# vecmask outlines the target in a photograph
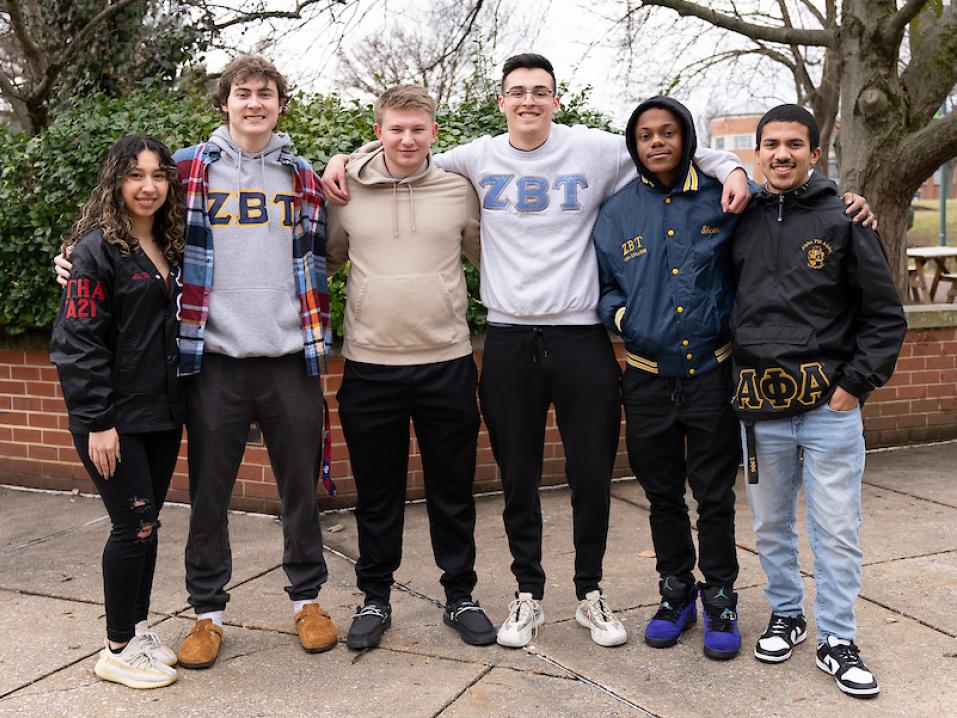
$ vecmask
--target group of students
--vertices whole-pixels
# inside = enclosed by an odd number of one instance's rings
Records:
[[[733,487],[742,445],[771,618],[753,653],[762,662],[783,662],[807,635],[794,517],[798,490],[805,487],[815,561],[817,662],[851,696],[876,696],[878,684],[858,655],[853,608],[860,585],[860,487],[864,453],[859,402],[890,377],[905,330],[904,315],[876,234],[858,220],[874,221],[862,198],[846,194],[847,210],[832,183],[811,169],[821,153],[814,118],[794,104],[771,109],[758,126],[756,157],[768,182],[752,186],[734,155],[698,148],[691,115],[679,102],[660,96],[638,105],[623,136],[552,122],[560,103],[553,66],[541,55],[523,54],[506,60],[498,104],[509,128],[433,157],[435,102],[421,86],[390,87],[374,103],[376,142],[331,159],[322,181],[275,128],[289,98],[284,77],[263,57],[239,57],[224,70],[212,100],[227,122],[205,142],[174,154],[150,137],[126,136],[109,151],[93,194],[67,240],[72,260],[56,259],[66,286],[54,329],[52,359],[58,368],[77,449],[107,507],[113,527],[102,557],[108,640],[95,665],[97,676],[140,689],[175,682],[175,667],[208,668],[219,656],[231,568],[227,508],[252,420],[262,428],[282,503],[285,570],[299,642],[310,653],[335,647],[338,630],[316,600],[326,573],[315,493],[320,476],[329,490],[327,416],[318,377],[330,341],[326,274],[350,261],[339,412],[357,489],[357,584],[365,599],[353,616],[345,644],[355,650],[376,647],[393,620],[389,591],[400,562],[411,421],[421,453],[432,544],[446,598],[442,620],[471,645],[526,646],[543,622],[542,518],[539,497],[547,411],[554,405],[571,493],[578,621],[602,647],[624,644],[628,636],[600,587],[622,403],[630,463],[648,497],[662,601],[643,634],[649,646],[671,647],[695,621],[701,596],[705,655],[723,660],[739,653]],[[175,654],[146,624],[160,515],[185,421],[188,433],[190,525],[186,551],[186,585],[197,620]],[[502,480],[506,529],[517,591],[498,630],[472,595],[476,584],[473,485],[480,404]],[[481,267],[481,296],[489,321],[479,382],[465,317],[467,298],[461,252]],[[698,504],[699,584],[685,492],[687,482]],[[622,336],[627,368],[621,373],[608,333]]]

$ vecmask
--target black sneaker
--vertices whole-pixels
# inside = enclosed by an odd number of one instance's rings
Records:
[[[772,613],[769,623],[765,631],[758,640],[754,650],[754,656],[760,661],[768,663],[779,663],[791,658],[793,647],[807,639],[807,625],[805,617],[801,615],[790,617]]]
[[[840,690],[852,696],[862,698],[872,698],[880,692],[876,679],[860,658],[858,647],[851,641],[841,639],[829,634],[826,640],[817,646],[816,665],[822,670],[834,676]]]
[[[361,650],[378,646],[383,634],[391,625],[391,605],[374,601],[369,601],[362,608],[358,607],[352,619],[347,638],[346,644],[349,649],[356,650]]]
[[[444,623],[457,631],[466,644],[482,646],[493,644],[496,640],[496,630],[484,611],[477,601],[467,600],[461,600],[445,606],[443,618]]]

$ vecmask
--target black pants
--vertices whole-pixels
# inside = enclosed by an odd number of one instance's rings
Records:
[[[607,537],[610,500],[610,481],[617,449],[621,415],[618,365],[605,329],[599,325],[580,326],[491,326],[486,337],[479,395],[494,454],[502,474],[505,502],[503,517],[513,559],[512,570],[521,592],[530,592],[538,600],[544,595],[545,575],[542,565],[542,517],[538,490],[542,473],[545,426],[549,405],[554,403],[557,423],[565,453],[565,473],[571,492],[575,554],[575,588],[579,598],[599,586]]]
[[[236,359],[214,354],[204,354],[201,374],[187,378],[189,481],[191,505],[189,535],[186,550],[186,582],[190,604],[197,613],[224,609],[229,597],[225,589],[232,571],[227,508],[245,448],[251,422],[257,422],[262,432],[281,499],[284,544],[283,567],[290,584],[285,589],[292,600],[314,599],[327,577],[315,489],[321,469],[323,414],[321,379],[307,375],[302,353],[275,358],[252,358]]]
[[[650,526],[657,558],[657,570],[661,576],[675,576],[692,583],[696,552],[692,540],[688,508],[684,500],[686,483],[690,486],[698,507],[697,529],[700,554],[699,567],[708,586],[732,586],[738,573],[734,535],[734,483],[740,458],[739,425],[730,404],[732,392],[731,368],[729,363],[698,377],[675,379],[663,378],[629,367],[622,378],[623,396],[626,418],[626,440],[630,463],[650,503]]]
[[[88,457],[89,434],[73,434],[73,441],[85,468],[98,489],[111,520],[111,532],[101,555],[108,640],[121,643],[133,638],[135,624],[147,618],[157,552],[157,531],[160,525],[158,517],[166,496],[180,447],[182,428],[172,430],[137,434],[120,434],[120,461],[112,478],[104,479]]]
[[[349,452],[358,495],[356,510],[359,550],[356,572],[358,587],[371,599],[388,603],[394,571],[400,566],[410,438],[409,426],[411,418],[421,453],[431,540],[436,563],[443,571],[441,579],[448,602],[470,599],[475,583],[475,505],[472,493],[476,459],[476,442],[480,421],[475,397],[477,372],[471,355],[452,361],[410,366],[390,366],[346,361],[341,388],[338,393],[339,414]]]

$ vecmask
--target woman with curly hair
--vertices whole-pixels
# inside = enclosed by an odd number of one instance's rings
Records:
[[[169,486],[180,446],[185,409],[176,374],[178,307],[184,239],[183,205],[177,170],[167,147],[150,136],[123,136],[109,151],[101,167],[96,187],[63,244],[72,246],[73,272],[64,290],[54,326],[51,357],[58,370],[74,444],[109,513],[112,525],[102,556],[107,632],[107,642],[93,669],[99,677],[137,689],[166,686],[176,681],[176,656],[148,627],[147,620],[157,549],[158,516]]]

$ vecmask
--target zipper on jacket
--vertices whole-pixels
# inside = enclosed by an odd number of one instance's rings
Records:
[[[782,223],[783,219],[783,215],[784,193],[780,194],[779,195],[778,212],[777,221]]]

